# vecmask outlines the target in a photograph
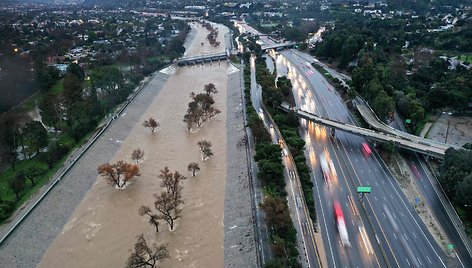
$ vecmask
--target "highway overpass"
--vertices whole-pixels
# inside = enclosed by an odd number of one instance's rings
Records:
[[[394,143],[396,146],[437,158],[443,158],[447,148],[444,146],[436,146],[432,143],[428,143],[420,141],[416,142],[405,138],[388,133],[367,129],[352,125],[336,121],[319,116],[299,109],[295,109],[284,103],[279,107],[286,112],[293,111],[299,117],[315,123],[354,134],[370,138],[377,141]]]
[[[391,134],[416,143],[425,144],[429,144],[433,147],[435,147],[444,151],[451,147],[455,149],[464,149],[461,147],[456,145],[439,142],[413,135],[389,126],[382,122],[376,115],[370,107],[365,101],[358,97],[353,100],[353,103],[365,121],[373,128],[377,130],[382,132]]]
[[[281,49],[285,49],[294,47],[297,44],[294,42],[287,42],[283,43],[279,43],[271,45],[263,46],[261,47],[262,51],[264,51],[272,49],[276,50]]]

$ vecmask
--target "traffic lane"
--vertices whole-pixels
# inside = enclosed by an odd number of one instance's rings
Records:
[[[303,197],[300,194],[301,187],[300,186],[295,179],[295,171],[292,164],[292,169],[287,169],[288,181],[287,187],[290,186],[292,193],[293,208],[297,211],[299,226],[298,231],[302,239],[301,240],[304,251],[303,253],[309,264],[309,267],[319,267],[318,257],[316,253],[316,246],[309,226],[311,222],[309,218],[308,211],[303,205],[302,200]],[[292,173],[293,175],[289,174]]]
[[[385,253],[389,263],[395,263],[395,258],[389,244],[385,243],[388,241],[384,233],[392,230],[388,230],[384,231],[380,229],[380,227],[375,224],[375,221],[371,227],[369,220],[362,221],[363,222],[368,232],[370,238],[374,244],[377,249],[379,261],[385,265],[384,261],[385,262],[382,251],[378,248],[378,244],[375,238],[375,233],[380,237],[384,237],[382,246],[386,251]],[[341,148],[337,144],[337,149],[340,161],[339,162],[339,168],[345,172],[345,177],[347,177],[350,185],[355,188],[360,186],[355,177],[359,175],[353,172],[352,166],[350,161],[345,161],[343,157],[347,157],[343,150],[342,145]],[[360,209],[363,207],[360,201],[360,197],[354,190],[351,194],[355,205],[359,210],[359,214],[361,212],[366,212]],[[367,169],[361,166],[366,164],[361,162],[354,164],[362,170]],[[372,227],[376,227],[375,232],[370,228]],[[387,225],[384,229],[390,229]],[[368,216],[364,215],[364,219]]]
[[[316,196],[313,197],[318,201],[319,207],[318,209],[321,213],[320,227],[322,232],[325,247],[325,251],[328,257],[328,267],[344,267],[351,266],[349,260],[341,249],[338,231],[335,220],[333,209],[333,201],[332,203],[333,193],[328,189],[319,169],[317,173],[316,166],[312,171],[313,182],[316,189]],[[323,227],[325,230],[323,233]],[[355,266],[362,267],[357,265]]]
[[[378,260],[376,254],[372,256],[368,254],[367,250],[363,243],[360,232],[360,226],[365,226],[364,221],[356,213],[354,207],[358,207],[357,202],[353,199],[357,196],[351,191],[349,175],[346,171],[340,164],[338,153],[336,153],[337,149],[333,143],[332,145],[327,147],[330,152],[331,158],[335,167],[338,166],[337,176],[332,176],[339,184],[339,188],[337,194],[338,195],[336,199],[340,202],[346,219],[346,225],[349,225],[348,230],[352,246],[356,245],[359,247],[358,251],[362,261],[363,267],[377,267],[381,265]],[[348,196],[351,196],[354,204],[351,206]],[[333,182],[333,188],[336,188],[335,182]]]
[[[323,102],[318,102],[322,104],[323,104]],[[322,106],[323,106],[324,105],[322,105]],[[417,247],[417,249],[418,249],[418,248]]]
[[[369,198],[364,197],[364,203],[366,206],[366,213],[369,218],[370,216],[370,221],[375,232],[380,239],[381,246],[384,252],[380,252],[378,256],[382,257],[384,253],[390,265],[397,266],[399,265],[398,262],[401,264],[408,264],[403,260],[396,260],[400,258],[395,256],[401,255],[405,253],[401,248],[399,250],[399,244],[395,241],[392,242],[393,239],[392,234],[394,231],[392,226],[383,224],[379,216],[375,212],[370,203],[371,196],[368,196]],[[362,161],[354,161],[357,163],[353,164],[351,160],[347,159],[347,161],[342,161],[342,168],[345,169],[349,176],[352,181],[353,187],[360,186],[362,185],[367,186],[367,184],[363,184],[359,183],[359,174],[353,169],[354,165],[360,170],[368,170],[367,164]],[[348,158],[347,153],[341,144],[339,151],[342,157]],[[369,223],[369,219],[365,222]],[[375,242],[377,240],[372,240]],[[376,202],[380,202],[379,200]],[[359,207],[361,207],[359,203]]]
[[[425,199],[448,238],[455,248],[455,252],[458,254],[459,260],[455,261],[448,258],[450,262],[454,262],[454,266],[472,267],[472,257],[465,244],[456,224],[454,223],[452,219],[456,215],[449,215],[448,211],[446,211],[445,205],[438,195],[444,195],[438,184],[436,179],[429,172],[423,160],[419,158],[418,154],[404,151],[404,154],[408,159],[411,164],[410,167],[416,178],[415,179]],[[406,131],[397,113],[395,113],[395,119],[391,124],[391,126],[402,131]],[[466,236],[464,239],[468,239]]]
[[[417,183],[426,201],[433,212],[436,218],[446,234],[451,243],[454,245],[455,251],[459,256],[460,260],[455,263],[459,266],[466,267],[472,267],[472,257],[469,253],[463,240],[457,229],[457,225],[450,219],[456,215],[449,215],[444,206],[445,206],[439,198],[438,194],[442,194],[444,193],[434,190],[438,188],[437,180],[428,172],[423,161],[419,158],[417,154],[409,154],[411,158],[409,159],[418,171]]]
[[[265,60],[267,68],[267,70],[268,68],[270,73],[273,73],[275,69],[275,66],[273,61],[271,57],[270,57],[266,54],[263,55],[263,56]]]
[[[379,266],[379,264],[374,265],[371,260],[365,260],[364,255],[359,248],[360,240],[358,231],[359,225],[355,225],[353,220],[349,220],[346,216],[346,223],[351,223],[354,225],[347,224],[347,228],[349,233],[353,236],[352,240],[354,241],[351,245],[353,249],[345,249],[341,247],[336,250],[339,252],[344,253],[344,256],[350,255],[347,259],[340,259],[345,263],[349,264],[349,266],[353,265],[358,266],[360,265],[364,267],[371,266]],[[332,190],[333,200],[344,200],[339,197],[344,195],[344,193],[340,194],[334,193],[338,190],[345,191],[351,189],[346,185],[344,183],[344,179],[341,183],[341,187],[335,190],[334,185]],[[314,146],[313,148],[318,155],[323,152],[324,148],[323,146]],[[303,101],[298,94],[295,99],[298,106],[303,105]],[[340,203],[342,204],[343,210],[347,211],[348,207],[346,202],[341,201]],[[328,204],[324,205],[333,211],[332,205],[328,200]],[[318,144],[317,143],[316,139],[311,142],[312,145]],[[332,147],[331,149],[331,155],[334,155]],[[329,144],[329,139],[324,140]],[[336,223],[334,220],[334,226]],[[326,139],[326,137],[328,136],[324,135]],[[321,173],[317,174],[320,175]]]
[[[327,91],[325,86],[325,90],[321,90],[321,92],[320,93],[324,96],[321,98],[328,98],[330,97],[326,95],[330,89],[329,86]],[[309,77],[311,78],[309,79],[313,81],[312,82],[316,83],[318,81],[316,81],[318,77],[316,76]],[[339,119],[339,115],[343,115],[342,114],[341,108],[336,110],[341,111],[341,112],[338,116],[338,121]],[[328,103],[329,105],[329,101],[326,101],[326,99],[323,99],[324,103]],[[304,65],[303,64],[302,62],[299,62],[299,65],[300,67]],[[334,94],[328,94],[338,99]],[[415,235],[415,233],[413,230],[412,234]],[[338,106],[336,105],[330,105],[336,107]],[[350,118],[348,115],[347,119],[349,120]],[[424,248],[422,246],[422,248],[420,250]],[[415,174],[417,172],[416,170]],[[425,227],[424,229],[426,229]]]
[[[331,224],[333,225],[336,235],[335,251],[342,256],[343,256],[341,265],[345,268],[345,264],[350,267],[378,267],[379,265],[374,257],[367,253],[363,245],[359,231],[359,226],[363,226],[362,222],[358,222],[357,216],[352,214],[347,197],[349,189],[345,184],[346,183],[342,176],[342,172],[338,170],[338,175],[337,180],[333,178],[331,190],[328,188],[318,163],[314,165],[312,163],[312,171],[315,178],[318,178],[317,184],[321,184],[325,193],[326,202],[324,202],[326,218],[331,216]],[[341,246],[335,219],[334,214],[333,201],[338,201],[342,208],[351,245],[351,247],[345,247]],[[317,146],[318,142],[313,141],[312,144],[313,151],[318,155],[324,152],[324,148],[320,148]]]
[[[289,158],[286,154],[283,158],[286,169],[288,177],[287,187],[289,187],[292,194],[292,200],[293,208],[295,208],[296,215],[298,219],[298,225],[296,225],[299,235],[301,235],[302,246],[304,247],[304,253],[310,263],[310,267],[318,267],[318,257],[316,254],[314,239],[309,229],[308,224],[311,224],[309,219],[308,210],[303,206],[301,194],[302,189],[297,180],[295,180],[295,166],[290,157]],[[273,136],[273,141],[277,144],[281,137],[279,135],[278,131],[274,131],[274,128],[270,128]],[[284,147],[287,145],[283,145]],[[290,175],[292,172],[292,176]]]
[[[313,182],[317,188],[318,198],[322,193],[324,198],[319,200],[323,219],[328,238],[328,243],[325,243],[326,252],[330,254],[332,258],[328,258],[331,266],[329,267],[335,267],[337,264],[343,267],[352,265],[360,267],[365,267],[358,253],[351,253],[351,251],[356,251],[357,243],[354,244],[353,250],[349,249],[346,250],[341,247],[339,243],[338,232],[334,216],[333,207],[331,199],[338,199],[333,191],[329,190],[326,185],[320,171],[319,165],[314,165],[311,162],[312,174],[314,178]],[[323,146],[316,146],[320,143],[314,138],[310,143],[312,147],[313,152],[318,155],[323,152]],[[299,105],[300,100],[297,97],[296,101]],[[334,233],[334,239],[330,236]],[[315,200],[317,196],[314,196]],[[346,222],[350,222],[347,219]],[[351,229],[349,232],[353,232]],[[349,258],[347,254],[350,254]]]
[[[341,122],[349,123],[353,123],[352,115],[345,109],[341,109],[344,105],[340,98],[337,94],[335,90],[327,81],[322,74],[317,71],[314,67],[306,65],[306,62],[297,60],[297,56],[293,51],[289,51],[284,54],[291,60],[297,63],[298,68],[302,70],[308,70],[312,72],[308,77],[305,72],[298,72],[313,84],[314,89],[319,95],[323,102],[330,104],[331,111],[336,115],[331,119],[335,119]]]
[[[421,254],[421,255],[418,248],[414,248],[404,243],[409,243],[408,240],[410,236],[415,236],[415,231],[409,228],[404,221],[397,222],[399,217],[395,215],[395,211],[399,211],[392,208],[389,204],[394,202],[396,200],[388,200],[393,196],[389,196],[379,188],[375,188],[374,192],[368,195],[368,198],[366,198],[367,204],[371,209],[372,214],[377,222],[378,226],[378,233],[384,235],[388,241],[387,246],[383,249],[392,251],[392,254],[395,254],[394,260],[399,262],[403,265],[407,265],[409,263],[414,263],[419,256],[427,256],[426,252]],[[392,211],[394,222],[388,222],[385,210],[385,206],[390,211]],[[369,176],[362,174],[357,174],[357,177],[367,178]],[[410,261],[402,258],[404,256],[409,256]],[[368,182],[361,185],[373,185]],[[393,226],[394,223],[397,227],[396,230]],[[358,162],[354,165],[360,165]],[[381,213],[375,212],[377,211],[381,211]],[[408,252],[404,252],[403,248]]]
[[[302,59],[309,62],[314,62],[321,66],[329,73],[334,77],[335,77],[342,81],[346,87],[345,79],[346,80],[350,80],[352,79],[348,76],[342,73],[337,72],[336,70],[331,68],[310,55],[292,48],[291,51],[301,59]]]
[[[349,187],[344,188],[347,189],[349,189]],[[342,186],[341,189],[343,189]],[[344,208],[347,209],[347,207]],[[349,231],[352,232],[352,231],[353,230]],[[357,231],[358,230],[354,231],[357,232]],[[295,83],[294,82],[294,84],[295,84]],[[358,236],[357,235],[357,237],[358,237]]]
[[[337,177],[332,174],[331,190],[327,190],[333,196],[332,199],[339,201],[345,215],[346,222],[346,226],[350,235],[351,243],[352,248],[347,249],[339,248],[338,251],[348,253],[351,257],[347,260],[352,265],[357,265],[362,264],[362,267],[369,267],[380,266],[377,259],[373,257],[371,258],[366,258],[366,250],[362,247],[363,243],[361,240],[361,236],[359,232],[359,226],[364,226],[363,222],[353,215],[348,201],[347,196],[353,196],[352,192],[350,192],[350,188],[345,178],[345,175],[343,170],[337,172]],[[311,134],[313,139],[310,143],[312,147],[309,151],[313,150],[314,154],[318,157],[320,154],[324,153],[326,149],[334,163],[336,163],[340,160],[336,157],[334,146],[326,135],[322,135],[323,137],[317,136],[312,130]],[[314,173],[323,178],[319,164],[312,169]],[[332,205],[329,201],[328,206],[332,212],[333,210]]]
[[[396,202],[397,206],[401,208],[407,208],[403,211],[408,213],[405,214],[407,219],[411,219],[412,226],[416,233],[419,238],[412,240],[415,244],[420,242],[421,240],[422,244],[417,244],[423,254],[427,254],[429,251],[429,258],[432,262],[441,267],[445,267],[444,258],[445,260],[445,255],[434,240],[424,224],[414,209],[409,204],[404,194],[399,192],[395,187],[395,191],[394,196],[399,198],[400,202]],[[394,185],[398,185],[394,177],[386,175],[387,184]],[[388,174],[387,168],[383,165],[381,165],[381,173]],[[381,161],[380,156],[374,152],[374,159],[379,162]]]
[[[425,252],[423,251],[424,247],[418,248],[420,247],[416,247],[416,250],[421,251]],[[322,102],[324,106],[324,103],[326,103],[326,100],[325,100]],[[327,95],[323,94],[323,91],[322,90],[321,93],[322,94],[325,96]],[[415,234],[414,231],[411,233]],[[339,112],[341,109],[338,109]],[[326,89],[324,92],[326,93]]]
[[[262,247],[262,262],[271,259],[272,253],[270,247],[269,238],[269,234],[267,226],[265,223],[265,216],[262,212],[257,204],[263,201],[263,196],[261,191],[262,187],[262,183],[257,179],[257,165],[253,165],[252,169],[253,177],[258,188],[255,192],[257,202],[256,205],[256,212],[258,216],[260,240],[260,247]],[[255,82],[255,74],[254,65],[251,65],[251,98],[252,104],[257,111],[261,110],[259,94],[257,94],[257,85]]]
[[[307,233],[305,228],[307,220],[304,213],[303,209],[300,203],[297,202],[297,198],[300,198],[298,191],[294,191],[297,189],[297,185],[295,181],[293,181],[291,173],[294,173],[293,165],[287,156],[282,159],[284,163],[284,174],[286,183],[286,188],[288,195],[293,198],[287,198],[289,209],[292,219],[292,221],[296,230],[298,238],[303,248],[303,252],[298,252],[304,255],[308,262],[312,265],[318,266],[312,258],[317,258],[308,252],[314,252],[314,248],[310,246],[311,244],[306,241],[305,237]]]
[[[380,184],[380,188],[376,188],[376,191],[371,194],[370,199],[375,199],[372,206],[377,215],[379,215],[378,211],[382,211],[382,207],[378,206],[382,202],[381,198],[384,198],[384,203],[389,196],[391,200],[386,204],[392,213],[399,212],[401,215],[406,216],[399,225],[400,226],[400,230],[404,236],[408,237],[423,236],[424,239],[415,239],[408,243],[414,244],[411,247],[414,256],[425,256],[426,260],[434,262],[436,253],[438,252],[439,247],[434,247],[435,243],[426,227],[419,218],[416,213],[409,205],[406,200],[406,196],[394,189],[394,194],[387,195],[389,191],[391,194],[391,186],[395,187],[397,183],[394,178],[388,175],[383,168],[379,169],[375,168],[372,175],[378,178],[386,178],[389,183],[385,184],[384,183]],[[370,181],[365,179],[369,177],[366,173],[366,175],[357,177],[364,179],[366,184]],[[357,154],[360,159],[364,157],[359,151]],[[437,262],[442,265],[442,259],[437,258]],[[402,202],[397,202],[399,196]],[[345,135],[352,136],[351,134],[341,133]],[[372,171],[372,166],[368,168]],[[355,139],[359,137],[352,137]]]

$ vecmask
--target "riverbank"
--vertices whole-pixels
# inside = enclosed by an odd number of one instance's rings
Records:
[[[228,82],[228,75],[234,80],[239,71],[227,61],[210,65],[202,65],[177,68],[141,118],[128,125],[131,131],[125,139],[119,141],[120,147],[117,152],[109,161],[113,163],[119,160],[131,161],[130,156],[132,150],[139,147],[145,151],[145,158],[140,164],[141,176],[124,190],[118,190],[106,184],[104,180],[95,176],[96,182],[46,253],[39,266],[44,267],[119,267],[124,265],[137,235],[143,233],[148,240],[169,244],[168,248],[171,258],[165,261],[161,267],[222,267],[224,262],[223,238],[224,206],[226,179],[242,175],[238,162],[242,160],[236,153],[238,148],[230,147],[239,136],[221,135],[221,133],[234,133],[239,124],[227,124],[228,110],[237,113],[240,102],[227,91],[240,90],[234,82]],[[138,207],[145,204],[152,206],[154,193],[161,191],[160,182],[156,174],[165,166],[187,175],[188,179],[184,182],[182,216],[178,221],[175,231],[171,232],[162,223],[160,232],[156,234],[145,218],[138,215]],[[214,96],[216,107],[222,112],[203,126],[197,133],[188,134],[182,120],[187,108],[190,93],[202,91],[204,84],[214,83],[218,91]],[[201,43],[206,36],[202,27],[191,27],[197,31],[186,55],[196,55],[207,52]],[[203,139],[211,141],[214,156],[205,162],[201,162],[197,142]],[[141,125],[143,121],[153,116],[162,125],[157,133],[152,134]],[[187,163],[198,162],[201,170],[195,178],[186,171]],[[233,152],[235,154],[234,163],[226,160]],[[246,218],[246,225],[250,224],[250,220]],[[219,38],[224,38],[220,30]],[[191,49],[200,44],[199,49]],[[247,251],[255,251],[248,246]]]

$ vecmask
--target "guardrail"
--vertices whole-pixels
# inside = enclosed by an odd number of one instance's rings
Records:
[[[79,154],[78,156],[74,158],[66,168],[59,175],[53,182],[40,196],[26,211],[19,219],[7,232],[0,240],[0,247],[16,229],[30,214],[43,200],[63,178],[70,170],[75,164],[88,150],[111,124],[116,117],[123,112],[134,99],[142,90],[162,69],[166,68],[171,65],[166,65],[166,66],[157,71],[152,75],[151,75],[147,81],[143,82],[135,92],[129,97],[127,99],[124,104],[105,125],[101,127],[100,131],[99,131]]]

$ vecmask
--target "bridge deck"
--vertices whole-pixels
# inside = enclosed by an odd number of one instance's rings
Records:
[[[294,111],[298,117],[326,126],[348,132],[353,134],[362,136],[370,138],[378,141],[389,142],[393,142],[397,146],[415,151],[420,153],[439,158],[443,158],[445,153],[445,149],[432,146],[429,144],[423,144],[408,140],[401,137],[390,134],[363,128],[356,126],[343,123],[332,120],[318,116],[308,112],[298,109],[293,110],[286,104],[282,104],[281,109],[285,111]]]
[[[356,107],[366,122],[372,127],[377,130],[397,136],[401,137],[408,140],[418,143],[426,144],[430,144],[431,146],[439,148],[444,150],[444,151],[451,147],[456,149],[460,149],[461,147],[456,145],[444,143],[425,138],[419,137],[394,128],[385,124],[377,117],[368,104],[366,104],[361,98],[356,98],[354,101]]]

